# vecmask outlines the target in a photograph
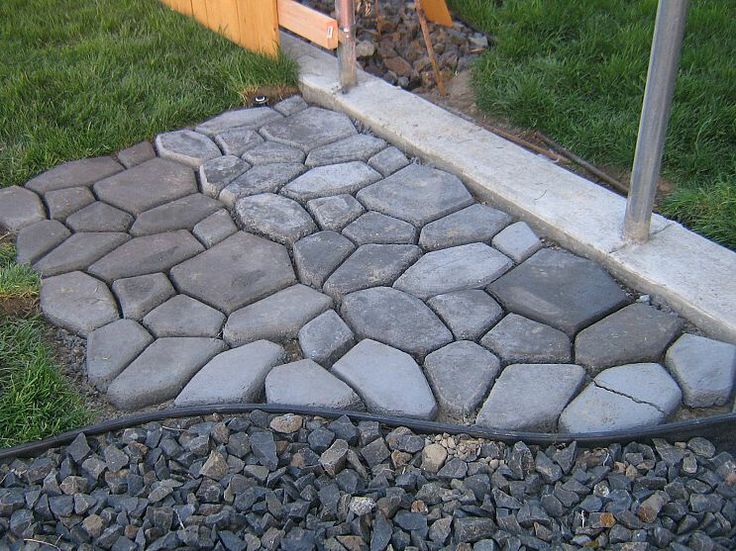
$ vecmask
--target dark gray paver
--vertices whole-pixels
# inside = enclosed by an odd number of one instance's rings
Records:
[[[214,136],[232,128],[257,128],[268,122],[282,118],[279,113],[267,107],[258,107],[254,108],[246,108],[227,111],[208,120],[196,126],[195,131],[211,136]]]
[[[291,198],[304,202],[321,197],[344,194],[351,194],[380,179],[381,175],[366,164],[359,161],[352,161],[343,163],[321,166],[311,169],[282,188],[282,193]]]
[[[491,329],[481,340],[481,344],[495,353],[506,363],[566,363],[571,361],[571,341],[564,332],[516,314],[511,313],[506,316]]]
[[[37,195],[27,189],[17,186],[11,186],[4,188],[0,188],[0,226],[1,226],[12,232],[17,232],[22,228],[46,218],[45,210],[41,201]]]
[[[493,237],[492,245],[506,255],[513,259],[517,263],[524,261],[542,247],[542,243],[531,228],[524,222],[520,221],[510,225]]]
[[[254,130],[246,128],[233,128],[218,134],[214,137],[214,141],[225,155],[241,156],[246,151],[264,142],[263,138]]]
[[[359,217],[364,211],[362,206],[353,196],[346,194],[332,196],[314,199],[307,202],[307,208],[317,222],[321,229],[326,230],[340,231],[351,222]]]
[[[350,385],[360,396],[370,412],[379,414],[404,416],[427,419],[433,419],[438,408],[430,387],[416,362],[408,354],[374,340],[364,339],[333,365],[332,372]]]
[[[205,161],[219,156],[222,154],[220,150],[214,142],[208,137],[196,132],[185,129],[160,134],[156,136],[154,141],[159,157],[171,159],[194,168],[198,168]]]
[[[95,199],[88,187],[74,187],[51,191],[45,194],[44,198],[49,212],[49,218],[63,221],[70,215],[95,201]]]
[[[54,220],[42,220],[28,226],[23,227],[17,235],[16,244],[16,261],[20,264],[31,264],[35,262],[51,250],[60,244],[70,236],[70,232],[61,222]]]
[[[33,191],[43,194],[49,191],[71,187],[86,186],[123,170],[122,166],[110,156],[84,159],[68,162],[53,168],[35,177],[26,183],[26,187]]]
[[[175,291],[166,275],[161,272],[133,277],[118,279],[112,283],[112,288],[120,304],[124,317],[136,320],[142,320],[145,315],[156,307],[175,295]]]
[[[65,221],[66,225],[76,232],[127,232],[134,220],[133,216],[126,212],[100,201],[96,201],[71,215]]]
[[[358,133],[349,118],[343,114],[316,107],[310,107],[284,119],[266,124],[261,130],[262,135],[270,140],[294,146],[307,151]]]
[[[85,270],[93,263],[129,240],[130,236],[126,233],[114,232],[81,232],[72,235],[33,265],[34,269],[45,277],[78,270]]]
[[[223,156],[214,158],[203,163],[199,168],[199,184],[202,193],[213,198],[218,198],[222,190],[236,178],[241,175],[250,168],[250,165],[238,157],[231,155],[225,155]]]
[[[486,205],[477,203],[426,225],[422,230],[420,237],[420,245],[427,250],[433,250],[476,242],[490,243],[491,239],[500,231],[511,222],[511,216],[503,212]]]
[[[628,296],[598,264],[563,250],[542,249],[527,260],[491,284],[488,289],[508,310],[563,330],[570,336],[628,302]]]
[[[377,153],[368,160],[368,164],[373,168],[379,172],[385,177],[403,168],[409,164],[409,160],[407,158],[400,150],[393,146],[390,146],[385,149]]]
[[[285,162],[256,165],[240,176],[232,180],[221,192],[219,198],[226,204],[232,207],[239,198],[266,193],[277,193],[282,186],[301,174],[307,169],[300,163]]]
[[[269,404],[279,404],[306,407],[322,407],[341,410],[360,410],[364,409],[361,399],[350,386],[310,359],[306,359],[275,367],[266,376],[265,385],[266,399]]]
[[[671,414],[679,406],[682,396],[681,390],[675,381],[662,366],[656,363],[638,363],[618,366],[604,370],[595,377],[594,382],[597,386],[618,394],[627,396],[637,402],[649,404],[661,411],[665,417]]]
[[[142,141],[117,153],[117,159],[126,169],[151,159],[156,156],[155,150],[152,144],[147,141]]]
[[[286,116],[291,115],[308,108],[308,105],[304,99],[299,95],[294,95],[277,103],[273,108],[280,113]]]
[[[388,287],[377,287],[351,293],[344,297],[341,307],[342,316],[352,328],[358,339],[368,338],[387,344],[421,358],[452,341],[452,334],[423,302],[415,297]]]
[[[225,321],[225,315],[215,309],[185,295],[176,295],[152,310],[143,319],[143,323],[150,332],[157,338],[178,336],[199,337],[216,337],[220,332]]]
[[[303,283],[320,289],[327,278],[355,249],[355,245],[342,235],[332,231],[321,231],[303,238],[296,242],[293,249],[294,261],[299,279]]]
[[[238,232],[201,254],[174,267],[171,271],[171,278],[180,291],[201,301],[227,314],[293,284],[296,280],[287,250],[283,246],[243,232]]]
[[[109,383],[113,379],[120,373],[153,341],[153,337],[140,325],[135,321],[127,319],[121,319],[99,328],[90,333],[87,341],[86,354],[86,371],[89,383],[104,391]]]
[[[317,227],[309,214],[297,202],[282,196],[271,193],[265,193],[242,198],[237,201],[235,208],[238,219],[245,230],[264,235],[274,241],[284,244],[292,245],[303,237],[317,231]]]
[[[477,340],[493,325],[503,316],[503,311],[499,304],[482,290],[464,290],[435,296],[429,299],[427,303],[449,328],[457,340]]]
[[[253,165],[280,163],[303,163],[306,155],[301,149],[277,142],[267,141],[247,151],[242,156],[243,159]]]
[[[192,232],[205,247],[209,248],[225,239],[236,232],[237,228],[229,214],[226,210],[222,209],[217,211],[203,219],[194,226]]]
[[[298,341],[304,357],[313,360],[322,366],[329,367],[352,347],[355,342],[354,335],[350,329],[334,310],[328,310],[315,318],[302,327],[298,333]]]
[[[342,233],[358,245],[369,243],[388,244],[394,243],[401,244],[415,244],[417,237],[417,230],[409,223],[372,211],[364,214],[344,228]]]
[[[379,138],[363,134],[358,134],[330,144],[313,149],[306,158],[305,164],[310,167],[354,161],[366,161],[371,157],[380,151],[386,146],[386,142]]]
[[[184,229],[192,229],[194,225],[222,207],[220,202],[200,193],[196,193],[143,212],[139,215],[130,230],[131,234],[135,236],[146,235]]]

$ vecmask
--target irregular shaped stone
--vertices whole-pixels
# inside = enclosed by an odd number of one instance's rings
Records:
[[[176,397],[197,371],[213,357],[225,348],[224,342],[216,339],[197,337],[169,337],[156,340],[119,375],[109,385],[107,395],[112,404],[119,409],[130,410],[151,406]]]
[[[0,188],[0,226],[12,232],[17,232],[24,227],[39,221],[46,219],[46,213],[42,203],[38,196],[33,192],[18,186],[11,186],[4,188]]]
[[[217,337],[225,321],[224,314],[186,295],[176,295],[152,310],[143,319],[143,323],[156,338],[165,337]]]
[[[298,333],[298,340],[303,356],[314,361],[323,366],[329,367],[352,347],[355,342],[353,334],[350,329],[334,310],[328,310],[315,318],[302,327]]]
[[[89,273],[110,282],[118,279],[165,271],[204,250],[201,244],[186,230],[177,231],[138,237],[125,243],[90,266]]]
[[[357,218],[365,211],[362,206],[353,196],[346,194],[343,194],[334,196],[314,199],[307,202],[307,208],[317,222],[321,229],[326,230],[341,231],[344,227]]]
[[[306,359],[275,367],[266,375],[265,386],[267,403],[306,407],[320,407],[343,410],[358,410],[365,409],[358,395],[349,386],[322,367],[310,359]]]
[[[305,168],[301,163],[269,163],[255,166],[240,176],[236,178],[221,191],[219,199],[231,208],[239,198],[266,193],[276,193],[285,184],[289,182],[304,172]]]
[[[245,152],[242,156],[243,159],[253,165],[277,163],[303,163],[306,155],[301,149],[280,143],[271,141],[267,141]]]
[[[674,412],[680,404],[682,394],[680,389],[674,380],[661,365],[654,363],[638,363],[613,367],[603,371],[595,377],[594,382],[597,386],[613,392],[627,396],[637,402],[647,403],[658,409],[666,416]]]
[[[202,194],[196,193],[144,212],[138,216],[130,231],[133,236],[147,235],[183,229],[192,229],[194,225],[222,207],[221,203]]]
[[[470,341],[456,341],[430,354],[424,360],[424,370],[442,412],[446,415],[462,418],[471,415],[486,396],[500,369],[500,363],[498,358],[477,344]]]
[[[381,181],[371,185],[358,192],[357,198],[365,207],[406,221],[417,227],[421,227],[428,223],[472,204],[473,198],[457,177],[446,172],[420,165],[412,164]]]
[[[254,107],[227,111],[212,118],[196,126],[195,131],[211,136],[214,136],[232,128],[257,128],[270,121],[281,119],[282,117],[279,113],[268,107]]]
[[[384,244],[366,244],[359,247],[325,282],[323,290],[334,298],[339,298],[349,293],[377,286],[387,286],[392,284],[396,278],[421,256],[421,250],[416,245]]]
[[[407,158],[400,150],[393,146],[390,146],[371,157],[368,161],[369,166],[370,166],[379,172],[385,177],[403,168],[409,164],[409,160]]]
[[[237,157],[230,155],[213,158],[203,163],[199,168],[199,182],[202,193],[213,198],[218,198],[223,189],[235,179],[244,173],[250,168],[249,164]]]
[[[354,161],[344,163],[321,166],[312,169],[285,186],[282,191],[284,195],[302,202],[321,197],[344,194],[351,194],[380,179],[381,175],[363,162]]]
[[[105,284],[84,273],[77,271],[49,278],[42,280],[40,295],[40,306],[45,317],[52,323],[74,333],[85,336],[92,331],[119,318],[117,306],[113,297]]]
[[[542,248],[542,243],[531,228],[524,222],[519,221],[505,228],[493,238],[492,245],[506,255],[513,259],[517,263],[522,262],[537,251]]]
[[[192,231],[195,236],[205,247],[209,248],[225,239],[236,232],[237,228],[229,214],[226,210],[222,209],[215,212],[202,220],[195,225]]]
[[[255,131],[247,128],[233,128],[225,131],[216,135],[214,139],[216,143],[225,155],[241,156],[246,151],[264,142],[263,138]]]
[[[433,250],[476,242],[489,243],[494,236],[511,222],[511,216],[503,212],[486,205],[477,203],[426,225],[422,230],[420,238],[420,245],[427,250]]]
[[[488,428],[523,431],[554,431],[561,412],[581,386],[585,373],[583,367],[567,364],[514,364],[505,368],[494,384],[488,398],[482,407],[476,420],[477,425]]]
[[[220,353],[211,360],[194,376],[177,397],[175,401],[175,406],[188,406],[225,403],[254,403],[262,400],[265,379],[271,368],[282,363],[287,356],[283,347],[265,340],[261,340]]]
[[[95,198],[87,187],[73,187],[48,192],[45,196],[45,200],[49,211],[49,218],[63,221],[70,215],[84,207],[94,202]]]
[[[280,113],[286,116],[288,116],[303,110],[309,106],[304,99],[299,95],[294,95],[277,103],[273,108]]]
[[[332,306],[332,300],[327,296],[303,285],[297,284],[274,294],[264,299],[233,312],[228,319],[224,331],[224,337],[230,346],[236,346],[261,339],[280,341],[296,338],[299,330],[308,322]]]
[[[503,310],[488,294],[481,290],[464,290],[435,296],[428,300],[428,304],[447,326],[458,340],[477,340],[482,335],[503,316]]]
[[[722,342],[691,334],[683,334],[668,350],[665,357],[665,363],[678,382],[684,395],[684,403],[691,407],[707,407],[725,405],[732,393],[736,376],[736,345]]]
[[[193,170],[183,165],[163,158],[155,158],[134,167],[104,179],[96,183],[93,188],[98,199],[135,215],[139,214],[152,208],[197,192],[197,185]]]
[[[242,198],[238,200],[235,208],[239,221],[244,229],[263,235],[274,241],[284,244],[291,245],[303,237],[317,230],[316,226],[307,212],[297,203],[285,197],[270,193],[266,193]]]
[[[355,246],[346,238],[338,233],[330,231],[321,231],[308,236],[296,242],[293,249],[294,260],[300,282],[317,288],[321,288],[326,278],[355,250]]]
[[[81,232],[72,235],[62,243],[34,264],[33,268],[45,277],[74,271],[87,269],[93,263],[129,240],[130,236],[126,233],[112,232]]]
[[[174,267],[171,271],[172,280],[180,291],[201,301],[227,314],[293,284],[296,280],[287,250],[283,246],[243,232],[238,232],[201,254]]]
[[[527,260],[491,284],[488,289],[508,310],[562,330],[572,337],[578,331],[628,302],[628,296],[598,264],[563,250],[542,249]]]
[[[268,123],[261,130],[262,135],[270,140],[297,147],[307,152],[312,149],[358,133],[348,117],[343,114],[316,107],[310,107],[284,119]]]
[[[35,177],[26,183],[25,187],[37,193],[44,194],[50,191],[69,187],[86,186],[123,170],[122,166],[111,157],[105,156],[103,157],[89,158],[68,162],[53,168]]]
[[[415,244],[417,236],[417,230],[409,223],[375,212],[369,212],[364,214],[344,228],[342,233],[358,245],[367,243],[388,244],[394,243],[401,244]]]
[[[142,141],[117,153],[117,159],[126,169],[151,159],[156,156],[153,145],[147,141]]]
[[[313,149],[306,158],[305,164],[309,167],[313,167],[332,164],[343,163],[351,161],[366,161],[381,150],[386,146],[386,142],[379,138],[363,134],[358,134],[330,144]]]
[[[367,339],[362,341],[334,364],[332,372],[350,385],[360,396],[370,412],[378,414],[403,416],[427,419],[431,419],[436,415],[437,407],[433,394],[420,368],[409,355],[374,340]]]
[[[368,338],[381,342],[414,355],[420,358],[452,341],[452,335],[432,311],[420,299],[388,287],[377,287],[352,293],[344,297],[341,308],[341,314],[354,331],[358,339]]]
[[[96,201],[71,215],[65,221],[66,225],[76,232],[127,232],[135,219],[130,214],[105,203],[100,201]]]
[[[141,321],[145,315],[156,307],[175,295],[175,290],[164,273],[154,273],[134,277],[119,279],[113,282],[112,287],[113,291],[117,297],[123,312],[124,317]]]
[[[566,363],[571,361],[571,342],[565,333],[546,325],[512,313],[507,315],[488,332],[481,340],[482,345],[498,355],[505,363]]]
[[[42,220],[27,226],[23,227],[18,234],[16,241],[16,261],[20,264],[32,264],[51,250],[59,245],[71,235],[68,229],[61,222],[54,220]]]
[[[157,150],[160,157],[170,159],[189,166],[196,169],[204,162],[210,159],[220,156],[222,153],[212,140],[202,134],[186,129],[158,134],[154,141]]]
[[[107,387],[108,383],[124,370],[153,340],[150,334],[134,320],[122,319],[96,329],[90,333],[87,341],[86,372],[89,383],[104,391]]]

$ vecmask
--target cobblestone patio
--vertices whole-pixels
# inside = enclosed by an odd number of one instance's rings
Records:
[[[0,224],[17,233],[18,259],[42,273],[41,309],[50,322],[87,338],[87,376],[121,410],[134,410],[173,400],[176,405],[258,401],[348,409],[429,419],[441,418],[512,430],[582,432],[643,427],[663,422],[680,408],[731,407],[736,365],[736,346],[684,332],[680,317],[623,288],[596,263],[541,241],[528,225],[489,205],[478,203],[456,176],[412,161],[385,141],[359,131],[346,115],[312,106],[295,96],[274,106],[230,111],[190,129],[169,132],[109,157],[80,160],[61,165],[20,186],[0,190]],[[297,340],[300,360],[286,351]]]

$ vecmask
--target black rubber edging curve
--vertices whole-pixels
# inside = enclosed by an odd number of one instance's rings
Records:
[[[523,441],[528,444],[546,445],[568,443],[573,441],[590,446],[601,446],[616,442],[621,443],[659,438],[675,441],[687,440],[695,436],[701,436],[709,439],[720,449],[736,451],[736,412],[703,418],[676,422],[638,430],[630,430],[571,434],[507,431],[391,416],[376,415],[364,412],[342,411],[332,409],[271,404],[227,404],[173,408],[138,414],[110,420],[66,432],[44,439],[0,450],[0,463],[19,457],[27,457],[37,455],[50,449],[68,444],[81,433],[92,436],[167,419],[202,416],[216,414],[227,415],[248,413],[254,410],[277,414],[291,413],[308,416],[318,416],[326,418],[335,418],[345,415],[356,421],[374,421],[391,427],[404,426],[418,433],[433,433],[464,434],[473,437],[506,442]]]

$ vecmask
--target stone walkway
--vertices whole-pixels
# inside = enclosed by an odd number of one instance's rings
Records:
[[[731,406],[736,366],[736,346],[687,333],[680,318],[625,290],[596,263],[542,242],[526,224],[493,207],[476,202],[457,176],[414,162],[379,138],[359,132],[346,115],[312,106],[295,96],[277,105],[226,112],[193,128],[170,132],[111,156],[62,164],[19,187],[0,189],[0,224],[17,233],[18,258],[42,273],[41,309],[50,322],[87,338],[87,376],[121,410],[134,410],[173,400],[176,405],[265,401],[269,403],[327,407],[430,419],[441,418],[512,430],[580,432],[634,428],[661,423],[682,407]]]

